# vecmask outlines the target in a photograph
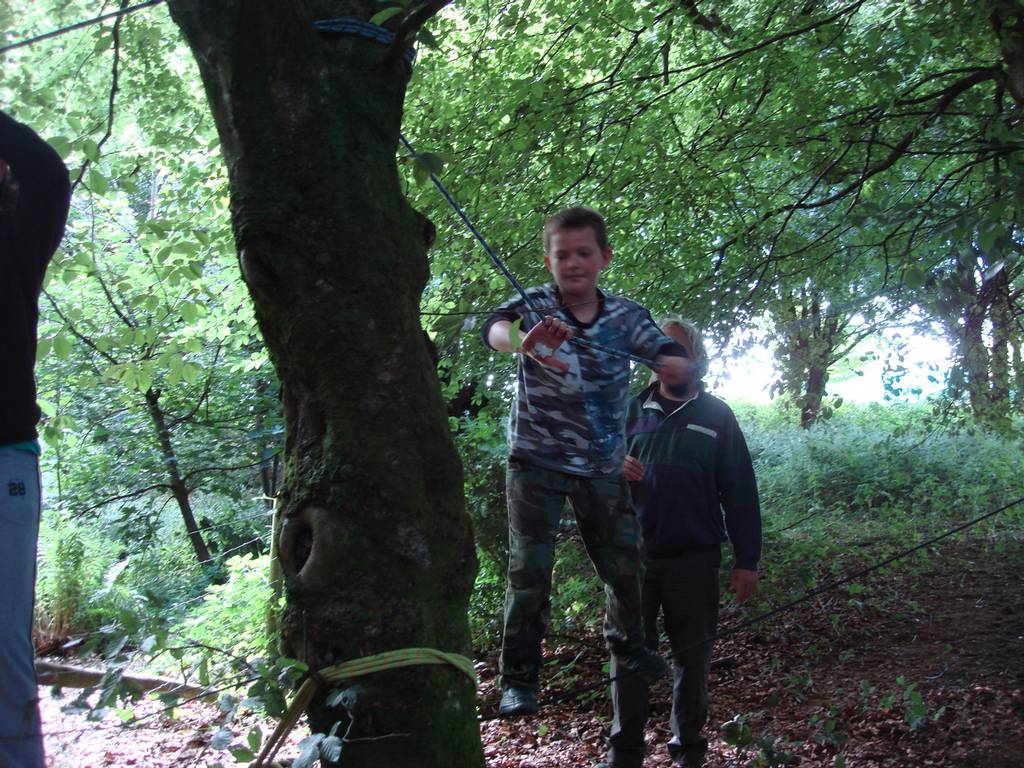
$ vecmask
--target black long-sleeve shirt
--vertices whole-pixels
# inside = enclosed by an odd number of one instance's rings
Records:
[[[46,268],[62,238],[70,202],[70,185],[67,169],[57,153],[30,129],[0,111],[0,156],[8,165],[18,186],[15,205],[0,209],[0,447],[34,439],[40,414],[36,400],[34,372],[37,339],[38,301]]]
[[[732,411],[724,402],[704,392],[667,415],[651,396],[658,384],[654,383],[630,403],[626,419],[627,451],[646,466],[642,482],[631,484],[647,551],[651,556],[663,556],[697,549],[716,548],[728,538],[733,544],[736,568],[755,570],[761,553],[762,528],[757,487],[751,459],[745,440]]]

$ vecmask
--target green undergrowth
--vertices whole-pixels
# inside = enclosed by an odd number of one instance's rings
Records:
[[[979,432],[928,430],[922,409],[848,405],[830,420],[805,431],[790,424],[791,414],[772,408],[736,405],[736,411],[755,462],[763,509],[765,536],[761,589],[752,611],[768,609],[962,523],[1024,494],[1020,438]],[[267,622],[271,594],[268,555],[247,553],[218,558],[215,567],[199,567],[172,512],[151,515],[158,523],[146,540],[126,542],[119,524],[74,520],[52,509],[41,534],[37,624],[38,635],[64,640],[102,660],[113,672],[103,684],[85,692],[78,706],[116,709],[130,717],[130,688],[120,685],[119,673],[131,668],[189,679],[191,683],[213,688],[241,685],[226,694],[225,712],[251,706],[275,714],[302,668],[292,660],[279,658],[273,649],[273,631]],[[495,422],[465,429],[460,438],[466,477],[467,507],[475,522],[480,566],[469,608],[474,653],[489,656],[499,648],[504,597],[507,525],[504,504],[504,447],[500,430]],[[604,592],[577,537],[568,510],[557,536],[549,636],[597,631],[604,614]],[[231,550],[230,542],[265,535],[266,520],[217,500],[207,500],[207,519],[224,527],[222,550]],[[1024,508],[1018,507],[973,528],[966,534],[994,548],[1024,532]],[[842,600],[883,607],[888,597],[859,578],[841,589]],[[887,567],[901,572],[927,569],[934,546]],[[723,549],[723,583],[732,561],[728,546]]]
[[[792,412],[775,406],[732,404],[753,456],[761,501],[765,535],[760,597],[754,608],[767,609],[915,545],[1024,495],[1024,441],[1017,434],[995,434],[977,430],[947,431],[933,425],[927,405],[846,405],[831,419],[806,430],[794,424]],[[557,550],[552,599],[552,631],[571,631],[582,626],[599,627],[604,608],[604,593],[578,540],[563,536]],[[1024,535],[1024,504],[971,528],[964,535],[993,541]],[[474,603],[471,615],[476,645],[482,648],[500,645],[500,625],[493,604]],[[891,569],[927,567],[928,550],[886,567]],[[477,583],[493,592],[500,583],[493,565],[481,570]],[[723,584],[732,565],[729,546],[723,548]]]

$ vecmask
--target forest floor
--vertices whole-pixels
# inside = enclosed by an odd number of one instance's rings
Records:
[[[1024,764],[1024,541],[950,543],[899,568],[866,577],[862,590],[828,592],[773,620],[718,641],[711,675],[708,768],[781,764],[781,752],[804,767],[890,768],[896,766],[952,766],[966,768],[1018,768]],[[194,703],[180,707],[174,720],[161,716],[125,728],[113,718],[94,723],[60,710],[73,696],[49,697],[49,690],[41,690],[49,765],[53,768],[96,768],[116,765],[155,768],[238,764],[229,753],[213,751],[208,742],[220,726],[216,707]],[[603,686],[586,700],[543,707],[540,716],[482,723],[482,732],[488,768],[538,768],[587,767],[603,758],[611,708]],[[550,645],[542,701],[599,681],[607,658],[598,636],[554,639]],[[652,687],[652,716],[647,733],[649,768],[671,766],[667,753],[669,682],[662,681]],[[481,660],[481,711],[493,712],[498,695],[493,655]],[[718,726],[740,715],[749,728],[750,743],[741,747],[725,745]],[[727,604],[720,621],[722,629],[745,619],[748,611]],[[240,743],[257,718],[233,724]],[[280,754],[295,754],[295,738]],[[265,735],[273,724],[260,722]]]

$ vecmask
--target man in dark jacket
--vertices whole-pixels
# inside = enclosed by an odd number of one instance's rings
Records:
[[[0,727],[0,765],[24,768],[42,768],[44,761],[31,636],[36,554],[40,509],[37,426],[40,414],[36,401],[34,371],[37,337],[38,305],[45,270],[63,235],[70,194],[68,172],[57,153],[27,127],[0,111],[0,361],[0,513]]]
[[[642,605],[647,642],[656,649],[658,638],[658,617],[661,612],[672,649],[674,681],[670,724],[674,735],[667,746],[675,765],[691,768],[704,765],[708,742],[701,734],[708,712],[708,683],[712,646],[718,620],[720,545],[730,538],[736,559],[729,583],[739,603],[756,593],[761,545],[761,522],[757,488],[750,455],[734,414],[725,403],[705,392],[702,380],[708,364],[701,333],[689,322],[675,318],[662,322],[662,329],[685,349],[689,364],[685,380],[673,386],[658,379],[629,404],[626,425],[627,440],[626,477],[630,480],[646,550]],[[612,683],[615,717],[610,738],[609,761],[614,768],[640,768],[644,753],[644,729],[648,715],[647,684],[633,675]],[[613,663],[612,676],[619,674]]]

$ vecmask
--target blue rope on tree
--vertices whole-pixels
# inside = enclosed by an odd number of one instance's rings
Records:
[[[386,45],[391,45],[395,38],[395,33],[387,28],[358,19],[345,17],[338,19],[318,20],[314,22],[316,28],[321,32],[326,34],[362,37]],[[411,73],[416,56],[416,50],[410,46],[405,46],[403,52],[403,59]]]

